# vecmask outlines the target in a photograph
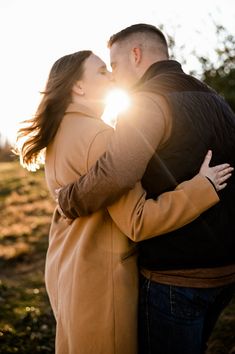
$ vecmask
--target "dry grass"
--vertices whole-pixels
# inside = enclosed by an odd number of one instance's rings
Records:
[[[42,170],[36,173],[30,173],[20,167],[17,162],[0,163],[0,209],[1,213],[0,236],[0,346],[0,352],[5,354],[10,353],[30,354],[35,353],[54,353],[54,345],[55,323],[44,286],[44,269],[45,255],[48,244],[48,235],[51,217],[54,205],[47,191]]]

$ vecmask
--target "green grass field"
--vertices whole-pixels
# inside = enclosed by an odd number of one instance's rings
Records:
[[[46,187],[43,170],[35,173],[30,173],[20,167],[17,162],[0,163],[0,285],[0,353],[4,354],[13,353],[27,354],[38,353],[54,353],[55,321],[49,303],[44,284],[44,268],[50,222],[54,206]],[[210,340],[208,354],[235,354],[235,299],[227,308],[221,316]]]

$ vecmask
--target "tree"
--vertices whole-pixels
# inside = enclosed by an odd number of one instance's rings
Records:
[[[215,50],[217,60],[215,62],[211,62],[209,58],[205,57],[200,57],[198,58],[202,66],[203,74],[201,79],[218,92],[218,93],[222,95],[229,104],[235,113],[235,36],[227,32],[227,30],[221,25],[216,25],[216,33],[218,37],[218,46]]]
[[[15,160],[15,156],[12,151],[12,146],[7,139],[3,142],[4,141],[1,141],[0,148],[0,162],[12,161]],[[1,139],[1,133],[0,135],[0,141]]]

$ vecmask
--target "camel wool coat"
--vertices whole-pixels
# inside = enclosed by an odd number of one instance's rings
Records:
[[[219,201],[217,194],[209,181],[198,174],[192,180],[180,184],[174,192],[165,193],[156,200],[145,200],[145,192],[139,183],[130,191],[109,208],[97,212],[87,217],[76,218],[72,223],[61,217],[56,207],[53,217],[50,230],[48,251],[46,258],[45,278],[46,286],[50,301],[56,320],[56,354],[137,354],[137,312],[138,290],[137,251],[135,242],[170,231],[180,227],[196,218],[201,213]],[[106,149],[107,145],[112,137],[113,129],[107,125],[86,107],[78,104],[70,104],[53,141],[47,148],[45,168],[46,180],[51,194],[55,199],[55,190],[77,179],[85,174]]]

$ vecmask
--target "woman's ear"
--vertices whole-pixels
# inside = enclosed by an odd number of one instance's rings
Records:
[[[83,88],[83,84],[82,81],[78,81],[73,85],[72,92],[73,92],[78,95],[81,96],[83,96],[85,93]]]

